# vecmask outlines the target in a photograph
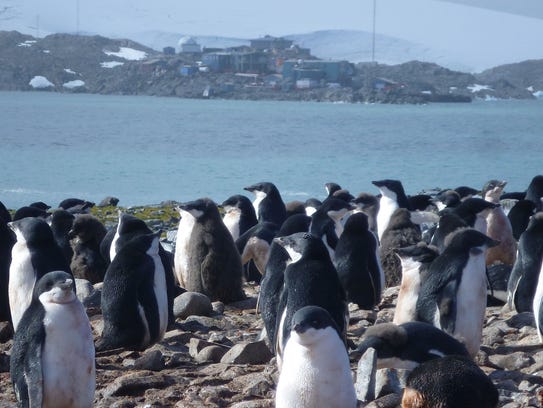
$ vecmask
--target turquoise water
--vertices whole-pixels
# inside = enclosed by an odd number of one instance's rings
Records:
[[[243,187],[259,181],[272,181],[277,185],[286,201],[324,196],[324,182],[335,181],[355,194],[362,191],[378,193],[371,180],[387,178],[401,179],[409,195],[428,188],[467,185],[478,188],[491,178],[509,180],[508,191],[524,190],[534,175],[543,173],[543,101],[511,101],[475,102],[471,104],[378,105],[252,101],[190,100],[172,98],[63,94],[39,92],[0,92],[0,200],[10,209],[40,200],[55,206],[66,197],[79,197],[98,202],[109,194],[118,197],[122,206],[158,203],[165,200],[186,201],[205,196],[221,201],[233,194],[249,194]]]

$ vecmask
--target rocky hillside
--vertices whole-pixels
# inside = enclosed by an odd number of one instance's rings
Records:
[[[543,91],[543,59],[538,60],[530,60],[515,64],[502,65],[485,71],[477,75],[478,80],[484,82],[493,82],[506,81],[516,87],[527,89],[530,88],[536,91]]]

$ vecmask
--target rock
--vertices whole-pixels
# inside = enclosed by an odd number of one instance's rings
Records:
[[[210,316],[213,310],[211,302],[207,296],[203,294],[195,292],[185,292],[175,298],[174,303],[174,314],[176,318],[185,319],[190,316]]]
[[[5,373],[9,372],[10,368],[10,356],[6,354],[2,353],[0,355],[0,373],[7,372]]]
[[[223,347],[215,345],[211,345],[203,348],[194,358],[198,363],[204,363],[208,362],[217,363],[221,361],[222,357],[226,354],[228,350]]]
[[[163,353],[159,350],[155,349],[146,351],[141,357],[135,360],[134,364],[134,368],[140,370],[161,371],[165,366],[165,359]]]
[[[94,287],[91,282],[88,281],[88,280],[76,278],[75,280],[76,290],[77,296],[80,301],[80,302],[84,304],[86,298],[87,299],[95,291]]]
[[[521,369],[529,366],[533,364],[534,360],[527,353],[521,352],[516,352],[506,355],[495,355],[489,356],[489,360],[494,364],[499,367],[506,370],[512,371]]]
[[[375,395],[377,397],[381,397],[392,393],[401,394],[402,392],[402,387],[396,370],[386,368],[377,370],[376,376]]]
[[[132,396],[143,395],[146,390],[150,388],[164,388],[174,383],[174,380],[169,376],[163,374],[143,371],[139,371],[124,375],[116,379],[104,389],[103,394],[104,397],[117,396]]]
[[[274,400],[272,399],[261,400],[259,399],[260,400],[246,401],[245,401],[233,404],[230,408],[270,408],[274,407]]]
[[[376,372],[377,370],[377,358],[376,349],[369,347],[359,360],[357,368],[356,377],[355,388],[357,399],[363,402],[371,401],[375,399]]]
[[[196,357],[200,351],[204,349],[206,347],[213,346],[214,344],[198,338],[191,338],[189,344],[189,353],[191,357],[196,358]]]
[[[212,307],[214,312],[218,314],[223,314],[225,310],[225,304],[219,301],[217,301],[212,303]]]
[[[213,318],[201,316],[189,316],[184,322],[179,325],[182,330],[193,332],[209,333],[212,330],[224,330],[226,325],[224,321]]]
[[[250,297],[248,298],[240,301],[229,303],[228,306],[233,308],[245,310],[248,309],[256,309],[257,299],[256,297]]]
[[[241,344],[237,344],[225,354],[221,360],[221,363],[232,364],[266,364],[273,356],[264,341],[258,341],[256,342]]]
[[[11,339],[14,333],[13,332],[13,328],[11,324],[9,322],[5,321],[6,322],[0,322],[0,343],[4,343]]]
[[[98,205],[98,207],[117,206],[118,202],[119,204],[119,199],[115,197],[110,196],[106,196]]]
[[[400,394],[389,394],[373,401],[367,405],[365,405],[365,408],[395,408],[400,407],[402,395]]]
[[[223,334],[219,332],[211,332],[209,335],[208,341],[212,343],[215,343],[226,346],[230,348],[235,344]]]

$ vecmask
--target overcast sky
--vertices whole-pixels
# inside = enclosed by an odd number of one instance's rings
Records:
[[[276,0],[272,2],[256,2],[252,0],[216,0],[198,1],[162,0],[158,1],[138,0],[24,0],[0,0],[0,11],[3,5],[15,5],[16,23],[25,27],[25,31],[33,34],[31,27],[35,27],[38,15],[42,32],[75,32],[77,27],[76,6],[79,2],[79,29],[84,32],[115,36],[126,36],[139,31],[158,30],[195,35],[208,35],[253,38],[268,34],[279,36],[331,29],[372,30],[373,0],[338,0],[327,2],[311,0]],[[454,57],[477,61],[473,65],[480,68],[484,55],[493,56],[493,61],[502,62],[532,58],[543,58],[543,0],[377,0],[377,32],[414,42],[449,53]],[[10,26],[10,20],[0,20],[0,29],[22,28]],[[463,3],[476,4],[484,8],[469,7]],[[489,10],[488,7],[508,12]]]

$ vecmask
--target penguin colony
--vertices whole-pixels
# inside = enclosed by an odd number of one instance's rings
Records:
[[[12,214],[0,202],[0,320],[11,322],[14,332],[9,371],[19,406],[62,407],[92,407],[95,393],[95,352],[117,349],[144,350],[163,339],[168,328],[174,326],[173,299],[185,290],[206,295],[210,300],[228,303],[244,300],[243,282],[256,272],[260,290],[258,304],[268,345],[275,354],[278,371],[275,406],[280,407],[356,407],[358,403],[348,355],[361,357],[373,349],[378,368],[408,369],[401,407],[496,407],[499,399],[495,385],[473,361],[481,345],[483,320],[488,297],[519,312],[533,312],[540,340],[543,344],[543,176],[535,176],[525,192],[504,194],[505,181],[491,180],[480,190],[461,187],[429,195],[407,196],[399,179],[373,181],[380,194],[360,193],[356,198],[336,183],[326,183],[327,198],[285,204],[275,184],[263,181],[244,188],[255,195],[254,200],[237,193],[219,205],[207,197],[177,204],[180,219],[174,252],[166,251],[160,241],[160,231],[153,232],[145,222],[132,215],[120,213],[118,224],[108,231],[98,219],[88,213],[94,204],[80,199],[63,200],[55,211],[41,201],[19,209]],[[349,302],[366,311],[378,307],[385,287],[400,285],[393,322],[376,324],[365,331],[359,344],[348,344]],[[101,301],[104,329],[95,343],[87,314],[76,294],[75,277],[102,285]],[[506,214],[499,200],[515,196],[516,203]]]

